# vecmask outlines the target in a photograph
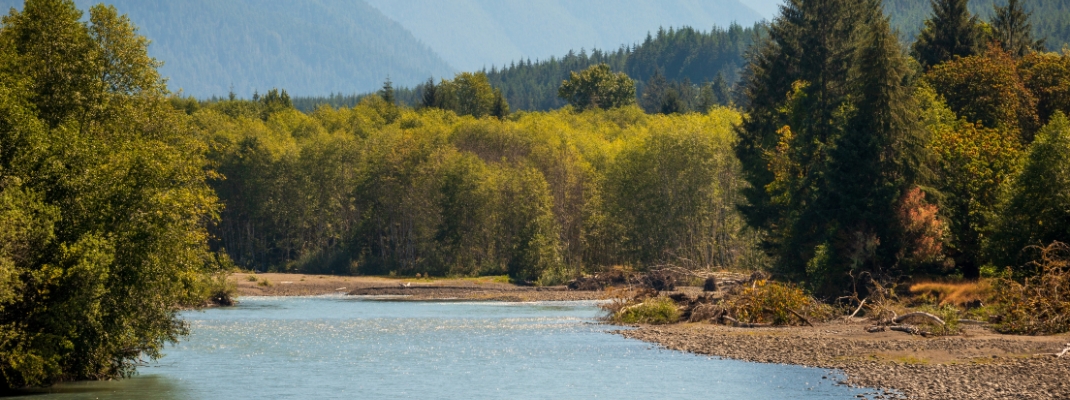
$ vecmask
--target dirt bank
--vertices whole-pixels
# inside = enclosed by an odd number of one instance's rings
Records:
[[[756,362],[791,364],[844,370],[848,376],[846,383],[857,386],[898,390],[904,398],[935,399],[1070,399],[1070,355],[1060,358],[1051,355],[1063,350],[1070,341],[1070,336],[1032,337],[998,335],[977,327],[969,327],[965,336],[928,338],[897,332],[865,333],[866,324],[837,322],[809,327],[764,328],[737,328],[706,324],[683,324],[663,326],[642,326],[635,330],[618,331],[620,335],[659,344],[670,349]]]

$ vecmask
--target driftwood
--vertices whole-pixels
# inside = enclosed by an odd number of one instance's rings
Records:
[[[921,333],[921,332],[917,327],[909,325],[898,325],[894,326],[890,326],[889,329],[893,331],[897,331],[911,334],[912,335],[917,335]]]
[[[883,325],[876,325],[870,327],[866,329],[866,332],[871,333],[883,332],[887,331],[887,327]]]
[[[1066,348],[1059,353],[1056,354],[1055,357],[1060,357],[1060,358],[1070,352],[1070,343],[1068,343]]]
[[[815,327],[814,326],[810,320],[805,317],[801,314],[792,309],[788,309],[790,312],[799,318],[804,322],[811,327]]]
[[[849,318],[853,318],[861,311],[865,304],[868,299],[862,299],[857,309],[851,314]]]
[[[912,312],[904,315],[893,318],[892,321],[893,323],[900,324],[904,321],[908,320],[912,318],[919,317],[928,319],[944,327],[945,322],[940,318],[932,314],[924,312]]]

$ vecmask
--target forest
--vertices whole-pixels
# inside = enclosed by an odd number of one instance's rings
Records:
[[[508,276],[517,285],[553,285],[619,265],[641,271],[668,266],[696,270],[766,270],[828,302],[856,287],[860,278],[885,283],[911,277],[1027,279],[1035,274],[1041,247],[1070,239],[1070,52],[1047,52],[1020,1],[1009,0],[985,23],[971,13],[966,0],[939,0],[913,43],[903,44],[878,0],[795,0],[760,36],[739,27],[706,35],[685,29],[667,31],[635,49],[575,58],[576,71],[532,64],[491,72],[460,73],[403,96],[388,83],[352,106],[321,105],[303,112],[285,90],[273,89],[252,98],[196,99],[170,93],[135,26],[112,6],[94,6],[85,16],[70,0],[27,0],[25,7],[4,17],[0,26],[0,346],[0,388],[39,386],[59,381],[124,376],[187,331],[176,311],[202,305],[223,286],[219,276],[234,269],[350,275]],[[537,71],[558,74],[553,93],[563,107],[545,111],[527,111],[498,77]],[[754,40],[730,100],[717,90],[700,90],[695,103],[675,84],[731,65],[746,40]],[[736,50],[708,53],[693,64],[674,49],[715,42]],[[657,81],[665,86],[658,97],[648,96]]]

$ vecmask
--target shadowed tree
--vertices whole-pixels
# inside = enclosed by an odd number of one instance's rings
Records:
[[[982,32],[979,26],[978,18],[970,13],[967,7],[968,0],[930,0],[933,10],[932,16],[925,22],[925,26],[918,36],[913,46],[913,55],[923,66],[930,67],[952,59],[956,56],[964,57],[979,53],[982,49]]]
[[[1007,5],[1003,7],[995,6],[995,14],[992,23],[994,37],[1007,52],[1017,57],[1021,57],[1031,52],[1044,50],[1044,39],[1033,39],[1033,27],[1029,20],[1032,14],[1024,11],[1023,6],[1018,0],[1008,0]]]

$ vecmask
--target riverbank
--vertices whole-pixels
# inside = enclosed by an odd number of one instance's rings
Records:
[[[1070,340],[1068,335],[1038,337],[999,335],[978,327],[968,327],[962,336],[927,338],[896,332],[866,333],[866,323],[818,323],[816,327],[738,328],[708,324],[683,324],[641,327],[616,332],[622,336],[658,344],[668,349],[754,362],[788,364],[843,370],[847,375],[846,383],[854,386],[890,389],[900,393],[902,398],[921,399],[1035,399],[1070,398],[1070,355],[1060,358],[1053,356],[1065,348]]]
[[[603,291],[571,291],[563,286],[553,287],[532,287],[513,285],[501,277],[457,278],[447,279],[368,277],[265,273],[252,274],[235,273],[228,278],[237,285],[237,296],[302,296],[336,294],[360,296],[398,296],[398,300],[424,301],[437,300],[510,301],[515,302],[601,300],[608,298],[610,294]]]

